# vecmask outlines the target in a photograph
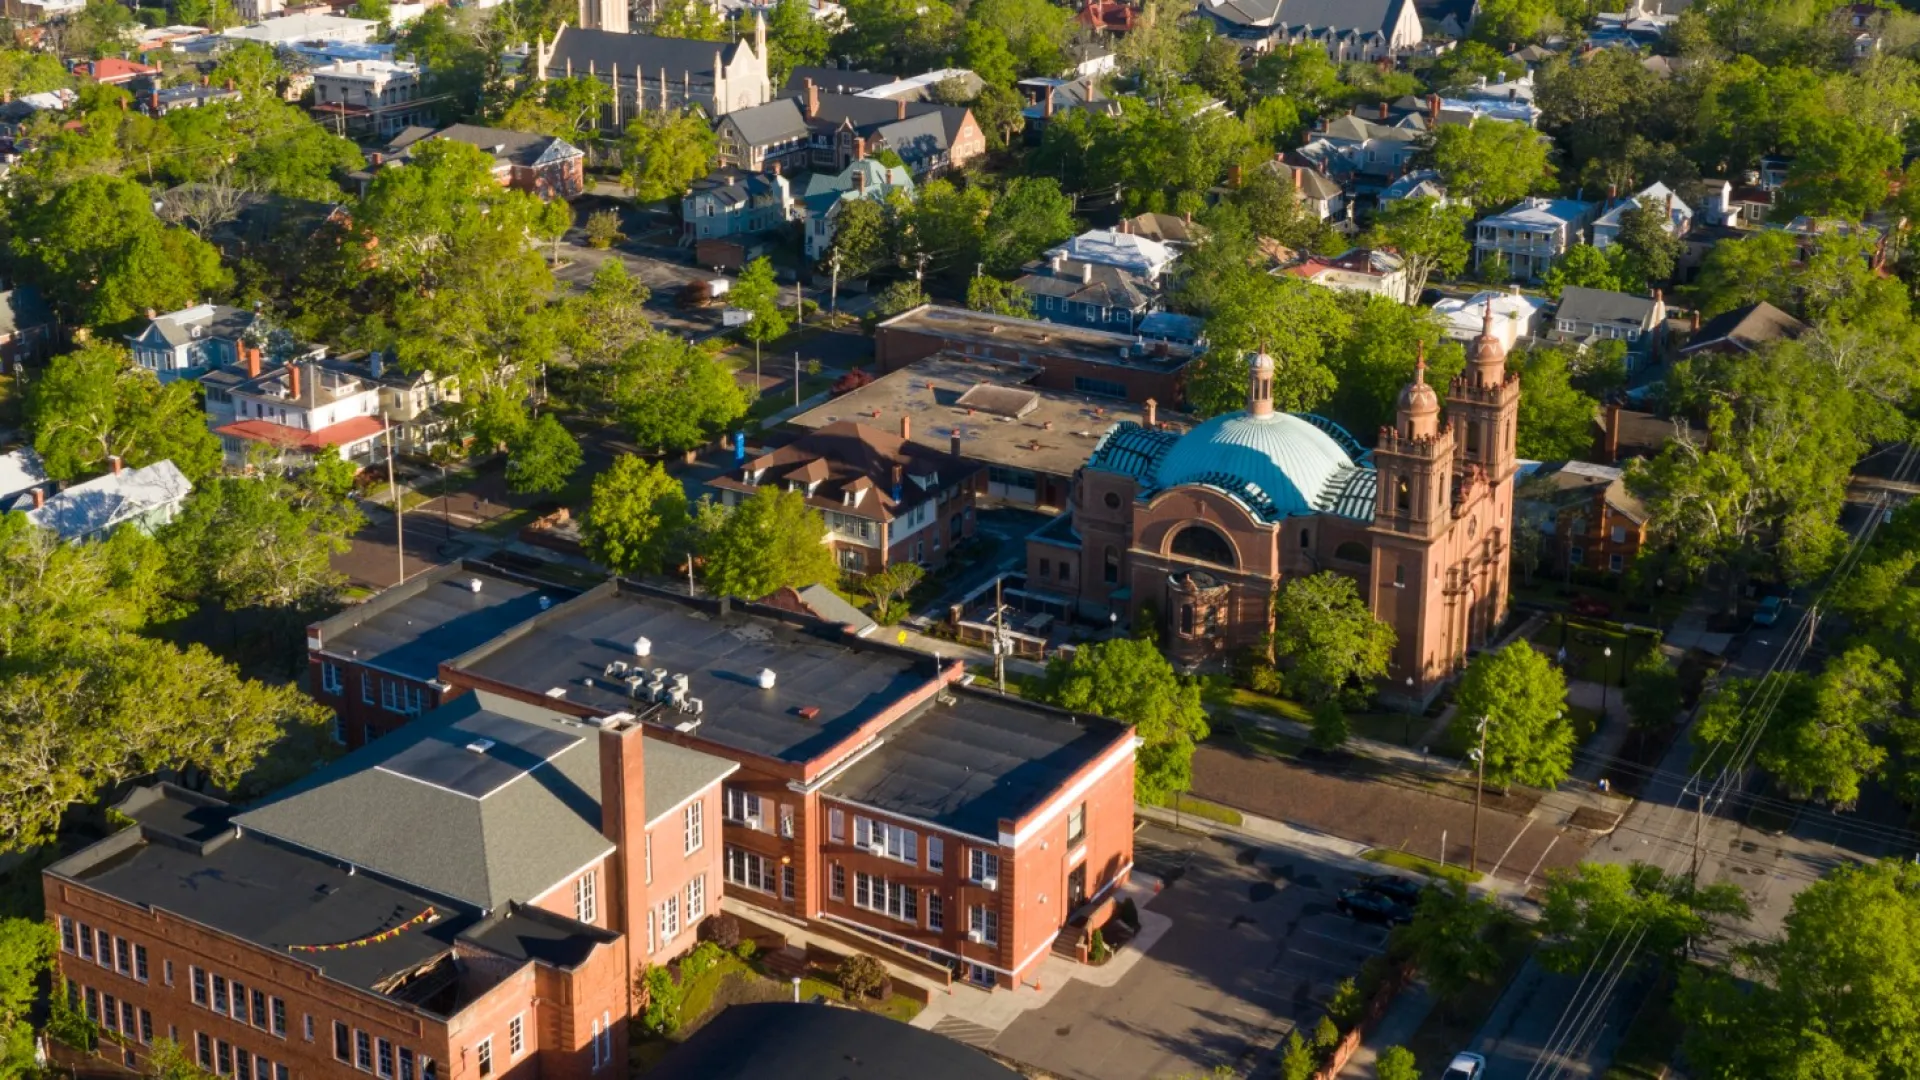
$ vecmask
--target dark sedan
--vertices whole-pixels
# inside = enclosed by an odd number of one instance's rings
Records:
[[[1382,895],[1410,909],[1416,908],[1425,889],[1424,885],[1420,882],[1393,875],[1370,875],[1362,879],[1361,889]]]
[[[1363,889],[1350,889],[1341,893],[1336,905],[1340,912],[1358,921],[1373,923],[1390,927],[1411,921],[1412,913],[1407,907],[1384,895]]]

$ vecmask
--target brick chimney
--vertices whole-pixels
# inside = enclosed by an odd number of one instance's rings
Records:
[[[951,435],[950,440],[950,453],[957,458],[962,456],[962,437],[958,429],[955,429]]]
[[[1241,166],[1237,164],[1233,164],[1228,166],[1228,174],[1227,178],[1228,186],[1236,188],[1240,186],[1242,175]]]
[[[240,347],[250,380],[260,378],[262,368],[261,352],[258,346],[243,343]]]
[[[904,121],[907,117],[908,103],[904,97],[897,100],[897,120]]]
[[[902,415],[900,422],[900,437],[903,441],[910,440],[912,436],[910,416]]]
[[[1378,116],[1381,121],[1389,120],[1390,114],[1389,104],[1383,100],[1379,105],[1378,110]]]
[[[1605,408],[1605,430],[1602,456],[1608,465],[1618,462],[1618,451],[1621,428],[1621,420],[1622,406],[1616,401],[1610,401]]]
[[[39,509],[44,507],[46,499],[45,490],[41,487],[36,486],[32,490],[32,500],[34,509]]]
[[[1696,308],[1692,311],[1691,318],[1691,331],[1696,334],[1700,331],[1702,324],[1702,319],[1700,310]]]
[[[819,88],[810,77],[805,79],[806,115],[809,120],[817,118],[819,111]]]
[[[1306,171],[1304,167],[1295,166],[1291,171],[1293,186],[1296,192],[1302,191],[1304,186],[1304,176]]]
[[[1429,119],[1432,123],[1437,124],[1440,118],[1441,108],[1441,100],[1438,94],[1430,94],[1428,100]]]
[[[121,457],[117,455],[110,455],[107,460],[111,473],[118,476],[123,471],[123,461]]]
[[[1145,415],[1145,426],[1150,429],[1157,428],[1157,400],[1150,397],[1144,401]]]
[[[862,193],[866,190],[866,175],[864,170],[856,170],[853,175],[855,190]]]
[[[1050,118],[1054,115],[1055,109],[1055,98],[1056,88],[1052,86],[1048,86],[1044,92],[1043,115],[1046,118]]]
[[[867,144],[865,139],[856,137],[854,141],[854,150],[855,160],[865,160],[867,156]]]
[[[611,928],[631,934],[642,926],[648,906],[641,851],[645,842],[644,757],[642,726],[624,713],[604,720],[599,732],[601,827],[604,836],[614,845],[614,853],[609,857],[608,892],[604,921]]]
[[[289,398],[297,402],[302,397],[301,374],[300,365],[296,362],[288,365],[289,387]]]

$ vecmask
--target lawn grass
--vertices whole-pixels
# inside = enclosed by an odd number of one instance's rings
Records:
[[[1184,816],[1200,818],[1235,827],[1243,825],[1244,817],[1239,811],[1182,793],[1172,798],[1166,798],[1150,804],[1173,810]]]
[[[1241,709],[1311,726],[1313,717],[1310,707],[1298,701],[1237,686],[1209,687],[1209,700],[1216,705]],[[1419,718],[1400,713],[1380,712],[1348,712],[1348,721],[1352,735],[1400,745],[1410,745],[1415,728],[1425,726],[1418,723]]]
[[[753,977],[759,977],[735,956],[725,956],[711,968],[684,988],[681,1012],[683,1026],[693,1026],[712,1007],[714,998],[720,987],[726,980],[737,974]]]
[[[1608,681],[1618,689],[1625,674],[1654,644],[1653,636],[1645,634],[1633,634],[1575,618],[1565,618],[1563,635],[1561,619],[1550,622],[1535,635],[1534,642],[1550,655],[1556,655],[1563,644],[1567,652],[1566,673],[1568,677],[1594,682]],[[1609,658],[1604,651],[1610,648],[1613,654]]]
[[[1295,757],[1308,746],[1307,740],[1283,734],[1255,723],[1235,720],[1229,717],[1219,717],[1212,723],[1213,733],[1208,741],[1229,742],[1274,757]]]
[[[1662,974],[1630,1023],[1616,1050],[1612,1063],[1602,1080],[1665,1080],[1672,1059],[1684,1033],[1685,1025],[1674,1009],[1675,980],[1669,974]]]
[[[1237,686],[1231,688],[1225,699],[1229,705],[1304,724],[1312,724],[1311,711],[1304,705],[1298,702]]]
[[[795,407],[791,391],[782,384],[775,387],[773,392],[763,394],[757,397],[750,406],[747,415],[748,420],[759,423],[781,412]],[[800,397],[802,402],[831,388],[835,378],[824,375],[802,375]]]
[[[924,1008],[921,1004],[900,994],[892,994],[884,1001],[870,1001],[856,1002],[856,1006],[866,1011],[905,1023],[909,1022]],[[845,1004],[847,999],[840,987],[835,984],[816,977],[807,977],[802,980],[800,992],[802,1002],[811,1001],[818,997]]]
[[[1365,712],[1347,714],[1352,735],[1392,744],[1411,747],[1430,722],[1416,714],[1399,712]]]
[[[1417,872],[1430,877],[1467,884],[1475,883],[1485,876],[1461,866],[1445,865],[1424,857],[1393,849],[1375,848],[1364,851],[1361,857],[1368,861]]]

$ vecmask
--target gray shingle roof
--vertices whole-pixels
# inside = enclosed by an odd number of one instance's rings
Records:
[[[470,693],[325,767],[234,820],[244,827],[486,909],[532,899],[613,848],[601,831],[598,731],[549,710],[486,693]],[[386,768],[408,751],[466,752],[479,733],[505,720],[572,736],[575,741],[478,799]],[[645,745],[646,811],[650,819],[735,770],[733,762],[650,739]]]
[[[1725,312],[1704,323],[1682,351],[1691,352],[1722,343],[1730,343],[1748,352],[1777,340],[1797,338],[1808,329],[1806,324],[1765,300],[1755,304]]]
[[[763,146],[806,136],[809,128],[801,106],[792,98],[780,98],[762,105],[732,112],[722,119],[722,124],[733,126],[748,145]]]
[[[1556,319],[1595,324],[1625,325],[1643,327],[1649,325],[1655,311],[1655,302],[1651,298],[1610,291],[1577,286],[1566,286],[1563,291],[1556,314]]]
[[[456,124],[429,136],[469,144],[521,167],[532,167],[555,153],[561,159],[580,155],[581,151],[562,140],[552,136],[465,124]]]
[[[730,63],[742,43],[713,42],[564,27],[557,36],[548,63],[548,71],[563,70],[570,64],[576,76],[585,75],[590,67],[599,72],[611,71],[615,65],[624,73],[640,69],[653,78],[664,67],[671,82],[685,75],[712,77],[716,52],[724,63]]]
[[[48,327],[53,323],[52,312],[36,288],[23,285],[0,294],[0,336],[11,335],[25,329]]]
[[[1203,12],[1239,25],[1305,27],[1320,31],[1347,32],[1382,32],[1396,20],[1400,6],[1408,0],[1218,0],[1208,0],[1200,7]]]

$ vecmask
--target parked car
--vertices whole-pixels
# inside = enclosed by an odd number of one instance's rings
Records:
[[[1336,906],[1340,912],[1358,921],[1373,923],[1390,927],[1412,921],[1412,912],[1406,906],[1384,895],[1364,889],[1349,889],[1340,894]]]
[[[1464,1052],[1456,1054],[1443,1075],[1442,1080],[1481,1080],[1485,1073],[1486,1061],[1484,1057],[1478,1054]]]
[[[1769,627],[1777,623],[1785,605],[1784,597],[1773,595],[1762,599],[1752,618],[1753,623],[1758,626]]]
[[[1606,618],[1612,615],[1611,605],[1594,597],[1583,594],[1577,597],[1571,602],[1570,607],[1574,614],[1594,618]]]
[[[1368,875],[1362,878],[1361,889],[1380,894],[1410,909],[1416,908],[1425,889],[1424,885],[1417,881],[1393,875]]]

